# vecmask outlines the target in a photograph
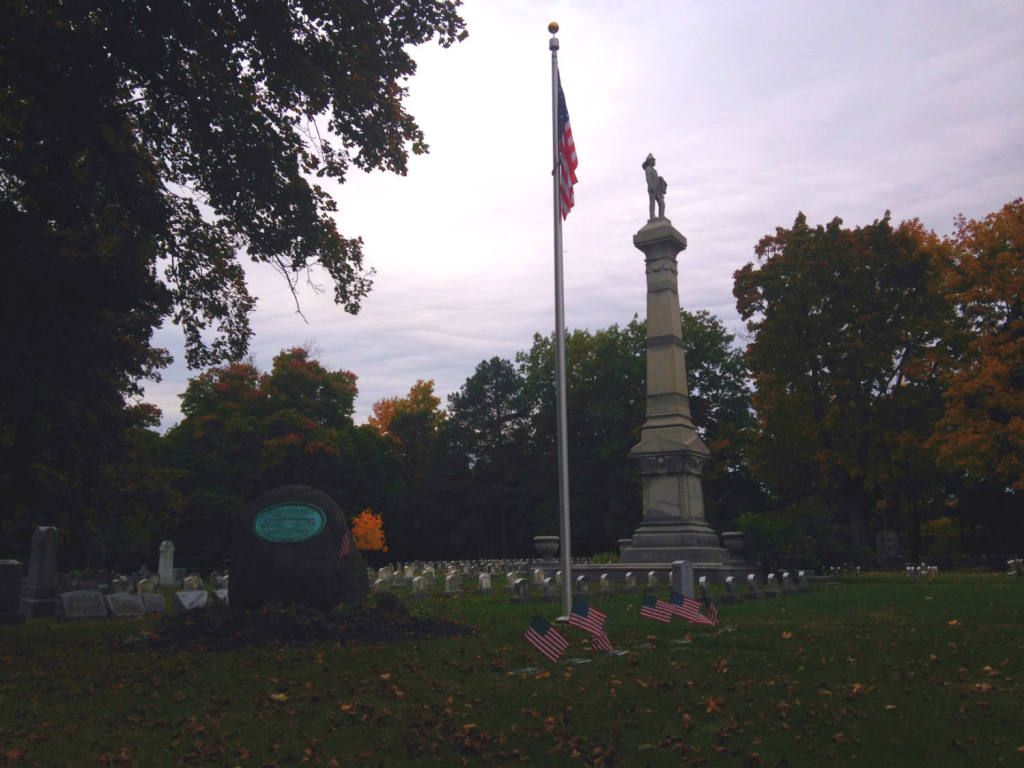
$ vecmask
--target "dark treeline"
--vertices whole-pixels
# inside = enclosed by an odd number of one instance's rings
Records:
[[[809,226],[803,217],[757,244],[756,259],[735,274],[734,292],[750,338],[742,350],[716,316],[682,311],[692,413],[713,457],[705,470],[706,508],[716,530],[745,530],[755,555],[769,562],[812,566],[850,560],[870,563],[878,531],[897,530],[907,556],[1018,553],[1024,544],[1020,497],[1024,487],[1024,313],[1021,302],[1024,205],[1020,199],[982,221],[960,221],[955,236],[941,240],[912,221],[893,228],[887,217],[866,227]],[[330,492],[351,518],[367,507],[382,515],[391,559],[529,555],[533,535],[558,533],[553,338],[538,335],[513,359],[485,359],[443,405],[430,380],[413,383],[406,395],[379,401],[366,425],[353,423],[356,374],[326,369],[306,348],[283,350],[267,372],[245,362],[210,367],[190,381],[182,399],[183,420],[161,437],[152,407],[126,408],[122,415],[123,449],[52,508],[5,515],[2,547],[11,554],[23,553],[32,524],[54,523],[66,531],[68,566],[134,565],[154,559],[158,540],[171,537],[189,565],[218,565],[229,551],[230,521],[240,505],[276,484],[306,483]],[[644,419],[645,324],[635,318],[624,326],[570,332],[567,339],[569,446],[574,553],[612,552],[640,521],[640,479],[627,457]],[[37,439],[60,441],[57,428]],[[7,475],[5,490],[17,489],[17,479]]]

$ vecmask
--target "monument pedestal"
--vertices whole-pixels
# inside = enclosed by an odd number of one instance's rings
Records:
[[[686,248],[686,238],[665,218],[654,218],[633,237],[634,245],[645,254],[647,281],[647,391],[646,414],[640,441],[631,451],[631,456],[639,465],[643,491],[643,521],[633,534],[630,544],[620,549],[622,563],[672,562],[682,560],[697,564],[722,565],[729,561],[728,553],[720,544],[718,536],[707,523],[703,503],[702,468],[710,453],[699,437],[690,413],[678,294],[677,254]]]

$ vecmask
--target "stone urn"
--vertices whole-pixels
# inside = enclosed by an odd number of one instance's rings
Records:
[[[721,538],[722,546],[729,552],[731,560],[745,560],[747,555],[747,543],[745,533],[741,531],[729,531],[721,533]]]
[[[553,560],[560,547],[560,536],[549,536],[541,535],[533,537],[534,548],[544,562]]]

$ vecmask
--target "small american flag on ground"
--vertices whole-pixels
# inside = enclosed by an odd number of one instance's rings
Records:
[[[610,653],[613,649],[609,638],[602,627],[607,617],[606,613],[592,607],[581,598],[577,597],[574,600],[568,623],[573,626],[583,629],[592,635],[592,643],[593,647]]]
[[[347,531],[342,540],[339,555],[339,559],[343,558],[351,552],[352,546],[352,538],[350,533]]]
[[[642,603],[640,611],[640,615],[644,617],[667,623],[671,622],[672,611],[669,604],[653,596],[644,595],[642,599]]]
[[[717,606],[713,603],[709,605],[707,617],[709,625],[710,624],[713,626],[717,626],[719,622],[718,619],[718,613]]]
[[[556,171],[559,175],[560,209],[561,215],[564,220],[574,205],[574,199],[573,186],[577,183],[576,170],[578,163],[564,95],[561,87],[559,74],[558,95],[558,119],[559,167]]]
[[[554,664],[568,647],[569,642],[542,617],[538,615],[534,617],[525,634],[525,639]]]
[[[701,604],[693,598],[687,597],[679,593],[674,592],[671,596],[670,601],[670,609],[674,614],[679,616],[694,624],[710,624],[710,620],[701,613]]]

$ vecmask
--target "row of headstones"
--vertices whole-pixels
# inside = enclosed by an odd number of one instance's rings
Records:
[[[486,573],[494,575],[511,571],[528,571],[537,560],[525,559],[495,559],[491,560],[445,561],[394,563],[378,569],[375,575],[371,573],[371,583],[377,578],[387,581],[404,580],[409,583],[415,576],[435,577],[439,573],[469,576],[473,574]],[[590,558],[572,558],[571,563],[575,565],[586,565],[590,563]]]
[[[831,577],[847,575],[854,575],[859,576],[861,573],[861,567],[852,565],[845,564],[840,566],[829,566],[824,569],[824,575]]]
[[[153,592],[104,594],[94,590],[77,590],[58,594],[57,619],[76,619],[141,616],[146,614],[167,612],[167,604],[163,594]],[[176,592],[173,596],[174,612],[186,612],[205,608],[215,603],[228,604],[228,588],[222,588],[217,590],[189,589]]]
[[[535,569],[530,579],[515,571],[506,574],[505,590],[510,593],[513,600],[527,600],[532,593],[538,593],[542,600],[556,600],[563,583],[563,572],[557,570],[554,577],[546,577],[543,570]],[[751,599],[809,591],[809,585],[805,571],[797,571],[796,578],[788,571],[777,576],[774,572],[769,574],[763,589],[759,589],[756,574],[747,574],[744,597]],[[412,599],[422,599],[429,596],[430,581],[424,576],[414,576],[410,581]],[[454,596],[462,593],[462,575],[449,572],[444,579],[444,595]],[[724,602],[734,602],[740,594],[735,577],[726,577]],[[479,595],[493,593],[491,573],[479,573],[476,591]],[[612,593],[616,587],[609,573],[604,573],[599,576],[599,593]],[[623,591],[634,592],[638,589],[638,574],[626,571],[623,582]],[[698,581],[701,598],[709,602],[714,600],[707,577],[701,576]],[[590,579],[586,574],[576,577],[574,585],[576,594],[590,592]],[[650,571],[646,574],[645,589],[656,589],[662,586],[658,572]],[[674,570],[668,585],[680,591],[691,591],[682,584],[686,577],[676,577]],[[396,581],[379,578],[373,582],[374,591],[379,591],[393,585]]]
[[[122,575],[115,575],[108,579],[101,577],[94,579],[66,575],[59,580],[63,592],[82,591],[96,591],[117,594],[131,593],[140,594],[152,593],[160,586],[159,581],[154,575],[144,576],[140,571],[130,577]],[[180,585],[183,591],[200,590],[208,587],[214,590],[227,589],[229,585],[229,574],[213,571],[205,582],[198,573],[178,569],[173,580],[173,585]]]
[[[1024,576],[1024,559],[1017,558],[1007,560],[1007,575]]]
[[[930,566],[923,564],[918,565],[906,566],[906,575],[909,577],[930,577],[938,575],[938,566]]]
[[[769,573],[764,584],[760,585],[755,574],[747,574],[745,582],[741,582],[735,577],[730,576],[725,579],[725,594],[722,602],[729,603],[734,603],[741,599],[751,599],[772,598],[788,594],[809,592],[809,584],[805,570],[801,570],[796,573],[795,580],[792,573],[785,571],[780,574],[774,573]]]

